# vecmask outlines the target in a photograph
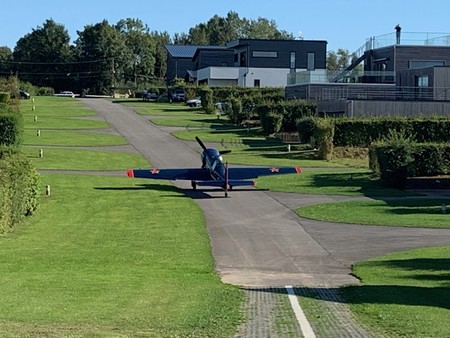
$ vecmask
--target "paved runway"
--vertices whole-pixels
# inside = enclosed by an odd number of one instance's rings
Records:
[[[224,282],[243,286],[260,287],[298,285],[315,287],[322,286],[338,286],[359,281],[350,275],[352,263],[391,252],[426,246],[450,245],[450,230],[442,229],[420,229],[334,224],[303,219],[297,216],[292,210],[300,205],[334,201],[343,198],[335,196],[313,196],[262,191],[251,189],[230,191],[230,198],[223,198],[223,191],[212,188],[198,191],[189,190],[190,182],[175,182],[186,194],[194,199],[204,211],[217,271]],[[140,153],[156,167],[200,167],[200,147],[194,142],[186,142],[178,140],[170,135],[166,128],[156,126],[148,122],[148,117],[138,115],[128,108],[104,99],[82,99],[84,103],[91,107],[102,117]]]

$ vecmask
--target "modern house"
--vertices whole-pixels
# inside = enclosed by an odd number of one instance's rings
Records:
[[[433,33],[402,33],[402,37],[399,41],[394,33],[367,39],[366,43],[355,53],[355,58],[352,64],[341,72],[317,71],[298,72],[289,75],[285,91],[287,99],[313,99],[318,101],[318,113],[330,115],[363,116],[374,116],[391,115],[406,116],[429,115],[450,115],[450,35]]]
[[[167,45],[168,57],[167,68],[167,81],[170,82],[176,77],[184,78],[188,82],[199,84],[205,83],[211,86],[226,86],[261,87],[285,87],[288,74],[294,74],[298,71],[305,71],[326,70],[326,41],[314,40],[275,40],[253,39],[240,39],[231,42],[224,46],[197,46]]]

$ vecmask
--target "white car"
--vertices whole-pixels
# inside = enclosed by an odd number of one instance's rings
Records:
[[[201,101],[200,97],[196,97],[196,98],[186,101],[186,105],[188,105],[190,107],[197,107],[201,106]]]
[[[58,94],[55,94],[55,96],[68,97],[76,98],[74,97],[78,96],[71,91],[63,91]]]

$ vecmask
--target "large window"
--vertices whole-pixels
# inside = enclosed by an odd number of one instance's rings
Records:
[[[419,87],[428,87],[428,79],[429,79],[427,75],[423,75],[421,76],[417,76],[416,79],[416,86]]]
[[[415,91],[416,95],[416,99],[423,100],[428,100],[432,99],[432,88],[429,88],[429,79],[428,75],[422,75],[420,76],[416,76],[415,79],[415,87],[416,85]]]
[[[253,51],[252,54],[253,57],[256,58],[277,58],[278,56],[278,52],[276,51]]]
[[[441,60],[413,60],[409,61],[409,69],[414,69],[427,68],[437,66],[444,66],[445,64],[445,62]]]
[[[294,52],[290,52],[290,69],[293,70],[296,68],[296,53]]]
[[[311,52],[308,52],[307,55],[307,70],[315,70],[315,53]]]

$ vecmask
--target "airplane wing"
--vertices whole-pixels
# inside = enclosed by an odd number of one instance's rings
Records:
[[[184,168],[162,169],[151,168],[149,169],[131,169],[127,171],[128,177],[139,178],[155,179],[168,180],[191,180],[195,181],[198,180],[202,181],[207,180],[211,180],[212,178],[207,170],[202,168]]]
[[[286,174],[301,173],[301,167],[243,167],[241,168],[229,168],[228,170],[229,180],[237,180],[254,179],[260,176],[264,176]]]

